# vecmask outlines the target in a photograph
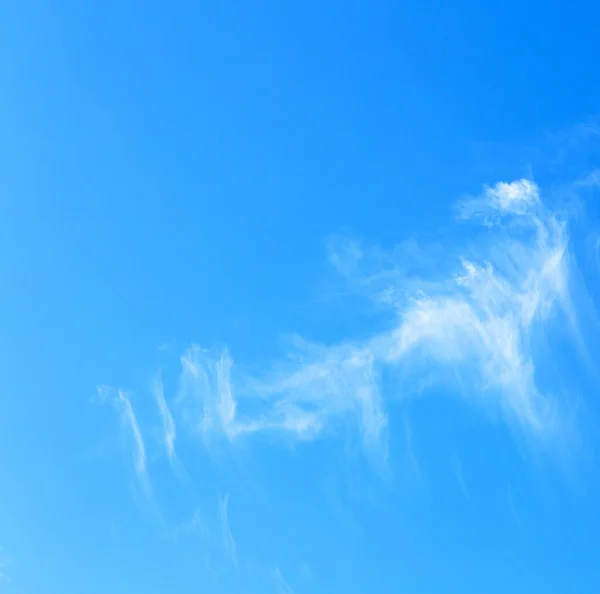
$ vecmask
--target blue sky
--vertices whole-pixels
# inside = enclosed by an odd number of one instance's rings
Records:
[[[598,431],[600,260],[600,157],[598,8],[594,3],[350,2],[44,2],[21,0],[0,7],[0,249],[0,353],[0,593],[189,593],[552,593],[600,591]]]

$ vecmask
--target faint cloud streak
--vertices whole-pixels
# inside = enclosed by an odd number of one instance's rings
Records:
[[[163,443],[165,447],[169,461],[174,472],[180,476],[184,476],[184,471],[175,451],[176,431],[176,424],[167,404],[164,394],[164,385],[159,375],[152,380],[151,388],[153,395],[161,416],[163,428]]]
[[[458,455],[455,460],[454,470],[457,481],[466,499],[469,500],[470,496],[464,480],[461,461]]]
[[[131,404],[128,393],[120,389],[116,389],[103,385],[97,388],[98,396],[101,402],[111,401],[119,413],[122,426],[126,428],[131,437],[133,446],[132,449],[134,468],[138,479],[144,491],[149,494],[149,484],[147,474],[147,463],[145,446],[140,427]]]
[[[237,569],[238,565],[237,547],[230,528],[228,517],[228,506],[229,496],[225,495],[219,502],[219,515],[221,524],[222,542],[224,548],[231,558],[233,564]]]
[[[276,588],[278,594],[293,594],[294,591],[284,578],[279,568],[277,567],[271,572],[271,576],[275,582]]]

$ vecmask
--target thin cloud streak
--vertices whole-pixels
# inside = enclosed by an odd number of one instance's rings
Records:
[[[464,480],[462,469],[462,465],[459,457],[457,456],[455,460],[454,470],[457,481],[466,499],[470,499],[470,496]]]
[[[144,442],[140,427],[136,417],[127,392],[120,389],[115,389],[108,386],[99,386],[97,390],[98,396],[101,402],[111,401],[119,413],[122,425],[126,427],[132,439],[133,445],[133,459],[135,472],[143,489],[147,492],[149,488],[147,473],[147,466],[146,451]]]
[[[222,538],[222,543],[224,548],[231,558],[233,564],[237,569],[238,565],[237,547],[230,528],[228,517],[228,506],[229,496],[225,495],[219,502],[219,515],[221,524]]]
[[[275,583],[278,594],[293,594],[294,591],[284,578],[279,568],[277,567],[271,572],[271,576]]]
[[[510,512],[518,528],[521,529],[522,527],[520,519],[516,511],[513,499],[511,486],[508,484],[507,493],[507,498]]]
[[[259,432],[274,431],[308,441],[354,418],[365,447],[379,459],[386,460],[388,419],[381,384],[381,373],[390,368],[397,377],[417,378],[415,385],[429,384],[435,378],[444,383],[455,381],[456,369],[460,369],[461,390],[470,401],[499,407],[506,421],[536,438],[550,440],[561,427],[558,400],[538,387],[531,343],[534,332],[549,323],[554,313],[562,310],[571,324],[575,318],[569,294],[568,236],[565,223],[542,203],[536,183],[524,179],[485,188],[481,196],[460,201],[455,210],[462,223],[483,229],[469,249],[454,254],[446,264],[438,265],[439,258],[422,257],[422,264],[430,267],[422,276],[407,273],[406,257],[428,251],[409,243],[406,255],[401,248],[390,255],[372,257],[355,242],[333,241],[330,258],[338,271],[374,301],[389,308],[390,328],[366,340],[347,341],[332,346],[320,345],[295,337],[288,358],[261,377],[239,376],[227,348],[217,353],[194,345],[181,356],[182,370],[178,400],[185,419],[206,439],[222,436],[231,440]]]
[[[176,427],[174,419],[168,407],[164,394],[164,388],[163,383],[159,376],[152,381],[152,392],[162,418],[163,428],[163,439],[165,448],[170,462],[173,464],[177,462],[177,456],[175,451]]]

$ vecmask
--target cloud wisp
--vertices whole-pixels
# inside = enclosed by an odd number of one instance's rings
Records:
[[[463,494],[468,501],[470,497],[463,475],[461,459],[457,456],[455,459],[454,468],[454,473],[457,481]]]
[[[229,555],[234,566],[237,568],[238,566],[237,547],[230,528],[228,516],[228,508],[229,496],[225,495],[219,502],[219,515],[221,526],[222,543],[225,550]]]
[[[438,257],[422,258],[423,275],[415,275],[410,260],[416,253],[414,244],[386,254],[363,248],[353,241],[333,241],[330,259],[340,274],[389,313],[389,328],[365,339],[344,341],[334,345],[320,345],[295,337],[289,357],[258,378],[239,374],[227,349],[212,351],[194,345],[181,356],[182,368],[178,401],[185,418],[207,439],[220,436],[230,440],[260,432],[278,432],[308,441],[326,432],[333,432],[341,419],[354,419],[366,448],[385,457],[389,399],[383,392],[382,374],[389,373],[398,378],[418,378],[411,384],[424,386],[432,381],[452,381],[459,374],[462,392],[472,401],[499,408],[507,422],[519,426],[526,434],[544,440],[560,430],[559,403],[554,395],[545,393],[537,384],[533,340],[536,331],[545,329],[559,310],[571,324],[575,320],[570,299],[568,237],[565,221],[543,204],[538,186],[527,178],[486,188],[480,196],[459,201],[455,207],[460,223],[475,234],[464,251],[446,252],[448,261],[442,264]],[[417,248],[422,257],[428,248]]]
[[[365,443],[377,444],[387,423],[382,408],[373,353],[359,345],[345,344],[332,348],[307,343],[297,338],[293,362],[285,364],[261,378],[243,378],[239,389],[244,395],[244,406],[258,411],[255,416],[241,417],[232,380],[233,360],[227,350],[217,353],[192,346],[182,357],[182,373],[179,400],[186,408],[186,417],[195,421],[197,430],[205,435],[224,434],[230,439],[267,430],[289,433],[300,439],[311,440],[325,428],[329,419],[341,415],[356,412],[362,420],[362,430]]]
[[[277,567],[271,572],[271,576],[275,584],[276,590],[278,594],[293,594],[294,591],[284,578],[279,568]]]
[[[164,393],[164,386],[161,378],[157,375],[151,382],[151,390],[160,414],[162,423],[162,442],[165,448],[169,462],[173,471],[177,477],[183,480],[187,478],[185,470],[177,455],[175,448],[175,443],[177,435],[176,424],[173,416],[168,406]]]
[[[159,376],[152,381],[152,392],[161,416],[163,425],[163,439],[165,448],[170,462],[173,463],[178,459],[175,452],[176,428],[175,422],[167,404],[164,394],[164,390],[163,383]]]
[[[122,426],[126,429],[130,436],[132,441],[132,446],[134,469],[139,482],[143,490],[148,494],[149,490],[149,483],[147,473],[147,465],[146,450],[141,430],[130,400],[127,392],[120,389],[116,389],[103,385],[97,388],[98,396],[101,402],[111,402],[115,407],[119,414]]]

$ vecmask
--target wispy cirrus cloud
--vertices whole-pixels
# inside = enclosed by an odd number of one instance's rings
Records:
[[[227,494],[219,500],[219,515],[221,526],[222,543],[225,550],[229,555],[234,566],[237,568],[238,564],[237,547],[230,528],[228,516],[228,510],[229,496]]]
[[[536,350],[536,338],[547,337],[554,327],[576,329],[577,319],[572,297],[572,256],[566,218],[545,204],[539,187],[529,178],[485,187],[480,195],[459,200],[454,206],[463,246],[432,247],[410,240],[386,252],[340,237],[330,242],[330,260],[343,281],[384,312],[387,322],[371,335],[347,338],[335,344],[319,344],[294,335],[287,354],[260,374],[242,373],[227,349],[206,349],[194,344],[182,354],[179,387],[174,410],[208,445],[215,440],[238,441],[265,432],[300,441],[309,441],[354,427],[367,453],[382,468],[386,468],[390,410],[395,399],[427,394],[430,387],[441,384],[450,391],[459,392],[468,403],[499,412],[509,426],[538,441],[551,445],[570,428],[562,413],[566,405],[561,396],[540,383],[541,371],[549,367]],[[116,406],[133,440],[134,465],[141,482],[146,483],[146,454],[141,432],[126,391],[101,388]],[[165,399],[162,383],[157,378],[151,387],[162,418],[163,441],[170,461],[175,462],[176,423]],[[227,530],[224,539],[235,560],[235,543]],[[220,502],[222,519],[227,520],[227,498]]]
[[[521,529],[522,527],[521,521],[515,507],[514,502],[512,489],[509,483],[507,490],[507,496],[508,504],[511,515],[515,522],[518,528]]]
[[[463,475],[462,464],[460,458],[456,456],[454,464],[454,474],[462,492],[466,499],[470,499],[469,491],[468,491]]]
[[[568,240],[564,223],[542,205],[537,187],[527,179],[509,184],[502,183],[487,189],[481,197],[460,203],[459,210],[462,217],[481,221],[497,230],[488,245],[484,239],[468,254],[459,254],[460,267],[451,277],[430,283],[416,294],[401,295],[395,303],[400,318],[396,328],[381,338],[383,360],[393,364],[429,364],[458,366],[467,374],[472,392],[486,398],[496,398],[507,418],[515,420],[524,428],[540,436],[552,430],[555,422],[555,403],[551,397],[542,393],[536,383],[530,337],[535,328],[548,322],[555,306],[569,311]]]
[[[165,447],[169,461],[173,467],[179,471],[180,465],[175,449],[176,431],[176,425],[173,417],[165,399],[163,383],[159,375],[152,380],[151,389],[162,419],[163,439],[163,443]]]
[[[293,594],[294,591],[284,578],[278,566],[271,572],[271,576],[275,584],[276,590],[278,594]]]
[[[223,434],[231,439],[262,431],[277,431],[291,434],[300,439],[310,440],[323,431],[331,418],[343,415],[358,415],[366,444],[377,444],[387,421],[383,413],[372,352],[360,345],[346,344],[330,348],[295,339],[296,348],[291,361],[287,361],[261,378],[242,378],[241,384],[234,386],[232,376],[233,361],[227,349],[216,354],[193,345],[183,356],[180,401],[188,405],[188,418],[196,419],[196,428],[206,435]],[[251,415],[237,405],[239,393],[243,394],[243,408],[259,410],[257,414]]]
[[[305,441],[334,430],[341,421],[354,419],[366,447],[385,457],[389,399],[383,392],[381,374],[391,371],[398,377],[420,377],[416,384],[426,385],[422,378],[449,380],[458,369],[469,400],[498,407],[508,422],[537,438],[547,438],[560,429],[559,401],[538,387],[532,339],[536,331],[545,328],[560,310],[574,324],[570,295],[569,246],[566,222],[543,204],[538,186],[532,180],[522,179],[486,187],[480,196],[459,201],[455,208],[461,222],[475,233],[465,249],[446,253],[447,262],[427,256],[427,248],[410,243],[385,255],[378,251],[375,257],[353,240],[333,242],[330,258],[338,271],[368,297],[389,310],[389,327],[365,339],[347,340],[335,345],[320,345],[295,337],[288,357],[260,377],[238,375],[229,351],[214,352],[194,345],[183,354],[179,400],[187,418],[204,437],[223,436],[231,440],[259,432],[276,431]],[[406,264],[418,252],[419,266]]]
[[[178,393],[170,409],[161,379],[157,375],[150,387],[160,414],[162,442],[172,466],[178,461],[175,446],[185,441],[186,431],[177,431],[176,420],[183,423],[209,447],[217,443],[242,442],[264,434],[298,442],[347,436],[349,427],[376,468],[388,470],[388,436],[394,430],[402,433],[409,463],[422,478],[408,417],[396,425],[390,414],[397,400],[426,395],[436,387],[463,399],[466,404],[493,411],[509,426],[537,443],[553,446],[561,441],[572,422],[562,414],[568,404],[544,375],[552,364],[538,348],[540,341],[545,345],[557,328],[564,344],[565,328],[577,330],[577,313],[573,296],[574,263],[566,217],[545,204],[539,187],[532,180],[522,179],[486,187],[479,196],[461,199],[454,207],[455,223],[460,229],[452,246],[428,246],[412,239],[388,250],[362,245],[353,238],[336,237],[329,243],[329,258],[341,281],[380,313],[376,327],[360,336],[349,336],[329,345],[314,342],[297,335],[290,338],[288,352],[253,374],[236,364],[228,349],[209,349],[193,344],[181,355]],[[175,537],[198,533],[205,548],[206,571],[218,580],[220,566],[213,567],[211,557],[227,553],[226,568],[247,572],[246,563],[239,563],[237,545],[230,526],[228,494],[218,500],[218,516],[212,524],[196,511],[190,521],[170,533]],[[149,493],[146,448],[128,392],[103,386],[97,389],[101,400],[113,403],[132,446],[134,468],[140,484]],[[325,494],[333,514],[348,530],[361,531],[332,487]],[[283,594],[294,592],[277,567],[269,574],[274,588]],[[454,466],[456,480],[466,499],[470,498],[459,457]],[[508,506],[518,522],[509,489]],[[559,362],[553,371],[569,373]],[[263,565],[260,570],[263,578],[269,577]]]
[[[134,468],[136,474],[139,482],[143,489],[147,492],[149,487],[147,472],[147,465],[146,450],[141,430],[130,400],[128,393],[124,390],[112,388],[108,386],[102,385],[97,388],[98,399],[102,402],[111,402],[115,407],[119,414],[122,425],[131,437]]]

